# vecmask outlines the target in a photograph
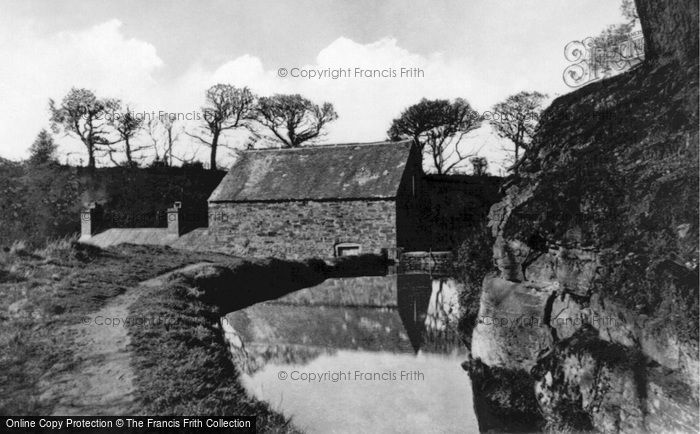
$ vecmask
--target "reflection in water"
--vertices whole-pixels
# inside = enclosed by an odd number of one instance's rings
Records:
[[[472,407],[468,376],[460,367],[466,353],[459,340],[457,325],[459,310],[457,285],[450,279],[433,279],[424,273],[329,280],[318,286],[301,290],[271,302],[261,303],[228,315],[222,322],[235,360],[244,373],[242,380],[247,389],[258,398],[269,402],[273,408],[292,418],[294,424],[307,432],[470,432],[478,430]],[[280,380],[281,370],[289,376]],[[316,378],[308,382],[312,372]]]

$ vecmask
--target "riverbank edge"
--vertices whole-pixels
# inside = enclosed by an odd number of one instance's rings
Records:
[[[367,273],[368,268],[379,274],[386,272],[384,258],[363,256],[332,261],[313,259],[301,261],[286,261],[274,259],[245,259],[232,257],[228,260],[190,265],[148,282],[130,310],[134,318],[151,319],[151,324],[133,322],[128,328],[131,339],[130,349],[136,373],[135,383],[137,400],[142,404],[142,414],[257,415],[257,429],[262,432],[298,432],[291,420],[285,418],[268,405],[249,396],[240,382],[240,371],[232,360],[219,319],[227,313],[238,310],[258,302],[277,298],[299,289],[316,285],[331,277],[350,276]]]

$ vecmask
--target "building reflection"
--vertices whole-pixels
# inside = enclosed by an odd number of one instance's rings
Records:
[[[312,288],[307,288],[274,301],[261,303],[227,315],[221,322],[239,366],[250,374],[270,362],[282,364],[305,364],[322,354],[331,354],[339,350],[402,353],[450,353],[462,350],[457,328],[458,314],[458,286],[453,279],[434,278],[426,274],[403,274],[398,275],[332,279]]]

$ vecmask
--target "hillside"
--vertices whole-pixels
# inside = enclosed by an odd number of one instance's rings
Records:
[[[80,231],[79,210],[90,202],[100,202],[104,207],[106,220],[111,227],[166,227],[164,211],[176,201],[182,201],[194,225],[206,225],[206,199],[223,177],[224,171],[211,171],[198,168],[99,168],[92,170],[72,166],[50,165],[37,167],[3,160],[0,164],[0,220],[3,224],[0,228],[0,246],[9,246],[15,241],[21,240],[35,247],[41,246],[48,240],[69,236]]]
[[[637,4],[647,46],[645,62],[626,73],[591,84],[555,100],[542,116],[539,129],[518,175],[505,184],[506,196],[490,209],[489,222],[494,238],[492,259],[498,269],[483,280],[478,323],[473,333],[470,372],[476,395],[481,428],[522,429],[550,428],[626,432],[695,432],[698,422],[698,139],[698,7],[696,2],[667,3],[639,0]],[[499,426],[501,419],[525,421],[530,414],[528,427]],[[490,327],[483,319],[505,321],[509,327]]]

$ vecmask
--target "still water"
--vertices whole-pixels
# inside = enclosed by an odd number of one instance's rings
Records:
[[[298,291],[276,300],[258,304],[226,316],[222,321],[234,359],[243,373],[241,382],[251,394],[292,420],[295,426],[310,433],[377,432],[398,433],[460,433],[479,432],[473,409],[469,377],[460,365],[466,358],[466,350],[460,342],[457,327],[459,309],[457,284],[453,279],[436,278],[423,274],[398,275],[329,279],[320,285]]]

